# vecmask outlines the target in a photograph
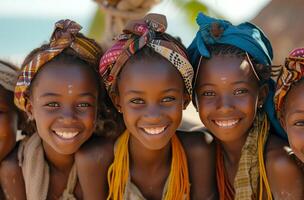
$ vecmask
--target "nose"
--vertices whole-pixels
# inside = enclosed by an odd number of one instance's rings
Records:
[[[231,96],[227,94],[228,95],[223,95],[218,97],[217,102],[217,109],[224,113],[230,112],[230,111],[234,109],[234,106],[233,101]]]
[[[160,121],[161,117],[161,108],[160,110],[159,106],[153,105],[149,106],[148,106],[145,112],[144,116],[145,120],[149,122],[150,123],[156,123]]]
[[[70,123],[76,120],[75,110],[71,107],[67,107],[69,106],[65,107],[66,108],[62,109],[61,117],[60,115],[59,121],[66,124]]]

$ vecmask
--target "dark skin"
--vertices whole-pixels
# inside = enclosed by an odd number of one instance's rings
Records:
[[[233,185],[235,176],[237,171],[242,149],[244,145],[257,111],[257,107],[262,104],[267,95],[268,88],[264,85],[260,86],[247,60],[231,55],[219,55],[203,61],[200,67],[197,84],[195,90],[197,97],[197,103],[200,117],[205,126],[210,130],[220,143],[222,147],[224,155],[224,162],[230,183]],[[303,175],[292,160],[288,157],[283,148],[285,144],[282,140],[271,134],[266,145],[265,154],[266,171],[271,190],[275,199],[303,199]],[[294,180],[300,180],[295,183]]]
[[[303,135],[304,131],[304,106],[302,102],[303,102],[304,98],[304,80],[302,80],[296,84],[293,85],[285,98],[285,101],[283,107],[283,113],[281,119],[281,123],[283,126],[288,136],[288,138],[290,146],[297,157],[303,162],[304,162],[304,139]]]
[[[118,94],[113,94],[112,98],[116,106],[123,114],[125,123],[127,128],[131,133],[129,144],[130,165],[129,168],[132,182],[137,186],[145,198],[149,199],[161,199],[164,186],[170,172],[171,160],[171,146],[170,139],[176,131],[182,117],[182,110],[186,107],[189,102],[189,98],[184,89],[184,85],[180,74],[167,60],[158,57],[156,58],[152,57],[132,62],[127,62],[122,71],[118,83]],[[210,197],[214,196],[214,192],[209,186],[214,186],[213,168],[209,168],[212,158],[213,148],[205,142],[203,135],[197,134],[189,134],[177,133],[183,145],[188,158],[189,175],[191,182],[191,196],[195,199],[204,199],[198,197]],[[77,153],[76,162],[78,158],[84,163],[82,167],[93,174],[89,179],[87,175],[86,184],[91,184],[88,191],[84,191],[84,195],[90,199],[106,199],[107,195],[107,190],[100,191],[100,187],[96,187],[96,182],[102,186],[107,185],[105,178],[99,178],[107,175],[107,167],[102,166],[109,166],[113,160],[113,142],[103,142],[103,144],[93,148],[86,145]],[[97,162],[87,156],[98,151],[107,162]],[[89,196],[91,192],[97,196]],[[200,156],[200,161],[194,160]],[[202,156],[206,156],[203,163]]]
[[[18,127],[18,117],[17,110],[13,103],[13,93],[8,91],[1,86],[0,87],[0,138],[0,157],[1,161],[0,170],[0,181],[2,190],[0,194],[0,199],[24,199],[24,195],[25,193],[24,189],[24,185],[22,177],[22,173],[18,165],[17,159],[17,148],[14,148],[16,143],[16,134]]]
[[[72,61],[54,61],[46,64],[37,75],[32,83],[30,98],[26,108],[27,113],[29,117],[35,120],[37,127],[37,132],[41,138],[43,147],[45,152],[45,156],[50,168],[50,180],[48,194],[48,199],[59,199],[65,189],[70,171],[74,162],[74,154],[80,147],[92,134],[95,128],[95,124],[97,112],[98,92],[97,81],[95,73],[86,64]],[[82,190],[78,181],[73,195],[78,199],[82,199]],[[16,165],[18,165],[17,159],[15,159]]]

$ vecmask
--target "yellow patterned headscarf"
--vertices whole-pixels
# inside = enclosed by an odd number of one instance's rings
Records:
[[[300,80],[304,77],[304,48],[297,48],[291,52],[289,56],[285,61],[285,65],[281,67],[281,72],[278,78],[275,95],[274,98],[275,107],[278,117],[280,117],[281,112],[284,100],[286,96],[292,85]]]
[[[88,63],[93,66],[98,66],[99,55],[101,55],[101,48],[92,40],[85,37],[79,32],[82,28],[80,25],[73,21],[67,19],[65,20],[61,20],[55,23],[55,29],[50,39],[50,42],[47,49],[37,52],[33,57],[23,68],[18,78],[17,84],[15,88],[15,99],[14,99],[16,106],[24,111],[27,103],[26,95],[25,94],[32,81],[39,69],[45,65],[48,62],[65,50],[65,49],[70,48],[76,52],[80,58],[84,60]]]

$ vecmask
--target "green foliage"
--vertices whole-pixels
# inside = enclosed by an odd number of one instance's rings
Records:
[[[105,17],[104,12],[103,14],[99,8],[98,8],[92,20],[89,30],[88,36],[95,39],[99,42],[102,37],[102,33],[104,32],[105,23],[104,19]]]

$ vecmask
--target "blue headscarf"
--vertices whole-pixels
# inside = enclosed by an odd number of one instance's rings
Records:
[[[273,57],[273,53],[271,43],[262,31],[258,27],[251,23],[247,22],[240,24],[237,26],[232,25],[229,21],[218,19],[213,18],[205,15],[203,13],[199,13],[196,19],[199,29],[195,37],[190,45],[187,49],[190,61],[194,68],[197,68],[198,63],[200,56],[210,58],[210,54],[207,48],[208,45],[219,44],[226,44],[235,46],[241,49],[246,52],[252,57],[254,58],[257,63],[267,65],[271,65]],[[270,79],[268,82],[269,88],[269,92],[268,96],[264,105],[264,109],[266,112],[276,133],[287,140],[287,136],[276,117],[274,109],[273,97],[274,93],[274,81]]]

